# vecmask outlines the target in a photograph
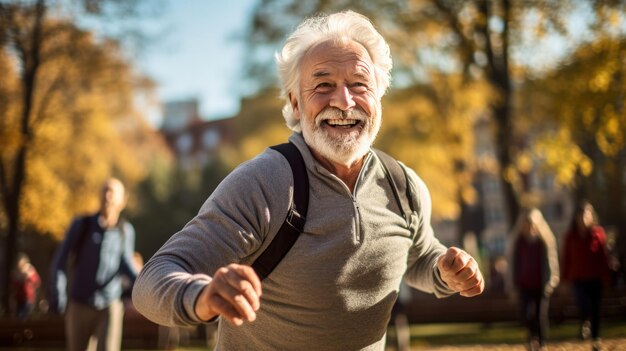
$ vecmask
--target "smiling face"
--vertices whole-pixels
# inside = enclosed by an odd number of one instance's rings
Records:
[[[300,97],[291,96],[294,115],[300,122],[304,138],[314,153],[334,163],[349,165],[358,161],[367,153],[377,134],[381,123],[381,110],[376,81],[374,66],[369,55],[363,46],[353,41],[346,42],[326,41],[312,48],[303,59],[300,68]]]

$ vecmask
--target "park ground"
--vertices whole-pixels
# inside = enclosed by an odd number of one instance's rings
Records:
[[[522,351],[527,350],[524,344],[525,332],[516,322],[503,322],[490,324],[480,323],[411,324],[411,350],[418,351],[472,351],[476,350],[499,351]],[[548,346],[548,351],[566,351],[591,350],[591,342],[587,340],[583,341],[577,338],[577,325],[573,320],[555,325],[550,325],[550,336]],[[602,351],[626,351],[626,319],[603,321],[602,330]],[[8,348],[17,351],[60,351],[64,348],[59,345],[25,345],[18,346],[14,345]],[[201,339],[192,337],[190,341],[176,348],[169,348],[169,350],[192,351],[209,350]],[[159,349],[154,347],[144,347],[124,346],[123,351],[141,351]],[[390,327],[388,335],[388,343],[393,342],[394,332],[393,327]],[[394,347],[388,346],[385,351],[393,351]],[[0,350],[6,348],[0,345]]]
[[[472,351],[476,350],[499,351],[523,351],[528,350],[524,344],[525,332],[518,323],[508,322],[488,325],[475,323],[449,324],[411,325],[411,350],[454,351]],[[576,338],[578,327],[577,323],[569,322],[550,326],[548,346],[548,351],[566,351],[591,350],[591,341],[587,340],[583,341]],[[621,321],[605,321],[602,330],[602,351],[626,351],[626,320]],[[393,331],[389,331],[390,337],[393,337]],[[388,347],[388,351],[393,350],[392,346]]]

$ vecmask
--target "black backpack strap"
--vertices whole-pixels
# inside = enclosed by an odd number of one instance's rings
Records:
[[[75,258],[77,262],[80,258],[84,244],[89,234],[91,227],[91,221],[92,217],[90,215],[86,215],[81,218],[80,231],[79,238],[75,245],[73,249]]]
[[[308,176],[305,164],[301,154],[295,145],[291,143],[285,143],[270,147],[279,152],[288,160],[293,174],[294,184],[293,195],[287,215],[281,227],[270,244],[252,265],[253,268],[261,280],[269,275],[285,256],[297,240],[299,234],[303,232],[308,208],[309,196],[309,189]]]
[[[81,223],[78,224],[79,228],[78,238],[74,242],[70,248],[70,255],[68,259],[69,266],[72,271],[80,261],[83,251],[83,247],[90,233],[92,226],[92,216],[88,215],[84,215],[75,219]]]
[[[375,149],[374,150],[382,164],[386,177],[391,185],[394,196],[408,225],[409,223],[410,214],[416,210],[413,205],[413,192],[408,180],[408,176],[405,169],[400,164],[397,160],[380,150]]]

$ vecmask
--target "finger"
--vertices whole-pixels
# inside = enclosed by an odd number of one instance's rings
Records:
[[[470,297],[475,296],[481,294],[484,290],[484,281],[481,276],[479,282],[470,288],[464,290],[460,292],[460,295],[466,297]]]
[[[252,289],[247,290],[252,292],[253,296],[247,297],[245,293],[237,289],[238,283],[231,281],[240,281],[240,278],[233,278],[233,274],[237,277],[239,277],[236,273],[231,274],[230,272],[221,277],[224,282],[216,292],[221,297],[233,306],[239,314],[240,317],[248,321],[252,321],[256,319],[255,309],[251,306],[259,304],[258,298]]]
[[[484,291],[485,286],[485,282],[481,272],[477,270],[475,275],[465,283],[467,283],[467,288],[462,289],[461,294],[463,296],[474,296],[480,294]]]
[[[477,285],[473,287],[460,292],[459,294],[462,296],[467,297],[472,297],[478,295],[482,293],[482,289],[481,289],[480,285]]]
[[[233,269],[242,277],[248,282],[249,282],[254,290],[259,297],[262,293],[262,287],[261,282],[258,276],[252,267],[248,266],[240,265],[233,265]]]
[[[240,314],[231,303],[218,294],[214,294],[209,297],[210,302],[216,311],[219,313],[220,317],[225,319],[235,326],[239,326],[243,324],[243,320]]]
[[[454,247],[450,247],[446,252],[441,258],[440,260],[440,264],[447,270],[451,268],[458,254],[458,250]]]
[[[477,265],[471,257],[465,266],[461,268],[461,270],[456,273],[455,274],[455,279],[460,282],[464,282],[467,281],[476,276],[477,272],[479,271]]]
[[[465,252],[455,247],[450,247],[440,261],[440,269],[442,269],[453,274],[458,273],[462,268],[466,266],[468,262],[471,257]]]
[[[251,282],[247,280],[236,272],[232,270],[230,273],[224,276],[228,284],[235,290],[245,298],[255,311],[260,307],[260,300],[256,290]]]
[[[470,255],[463,251],[461,251],[456,256],[452,266],[451,269],[455,274],[457,274],[464,270],[470,263],[473,259]]]

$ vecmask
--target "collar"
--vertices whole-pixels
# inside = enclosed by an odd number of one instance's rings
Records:
[[[324,172],[329,173],[329,171],[318,162],[313,156],[308,145],[305,140],[301,132],[293,132],[288,139],[291,142],[296,146],[302,155],[303,159],[304,159],[306,168],[310,171]],[[365,169],[374,157],[369,157],[372,153],[371,147],[365,157],[365,159],[363,164],[362,169]]]

